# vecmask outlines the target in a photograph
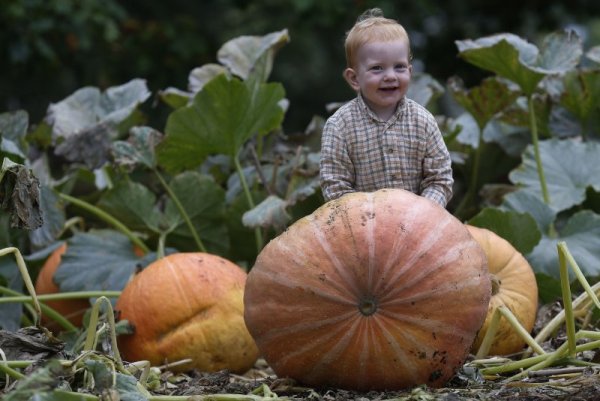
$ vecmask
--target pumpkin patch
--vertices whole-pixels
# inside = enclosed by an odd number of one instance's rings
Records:
[[[332,386],[357,390],[398,389],[421,384],[437,387],[447,382],[464,361],[485,318],[491,291],[486,258],[482,250],[463,224],[441,207],[424,198],[403,190],[387,189],[371,193],[352,193],[330,202],[295,223],[262,250],[248,276],[244,299],[246,324],[267,362],[280,377],[290,377],[310,386]]]

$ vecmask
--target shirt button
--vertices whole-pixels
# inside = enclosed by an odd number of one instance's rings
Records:
[[[394,152],[394,149],[393,148],[389,148],[388,150],[388,154],[389,152],[390,154]]]

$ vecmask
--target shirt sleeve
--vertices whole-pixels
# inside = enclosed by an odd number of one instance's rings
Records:
[[[350,192],[355,192],[354,186],[355,182],[355,173],[354,166],[348,153],[347,143],[341,130],[331,118],[327,120],[323,130],[321,145],[320,168],[320,182],[323,195],[326,201],[332,200]]]
[[[434,201],[445,207],[452,197],[452,190],[453,180],[450,155],[436,122],[434,119],[429,128],[426,154],[423,163],[423,178],[420,189],[421,195]]]

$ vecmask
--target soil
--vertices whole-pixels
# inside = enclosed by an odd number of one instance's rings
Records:
[[[213,373],[194,372],[184,375],[175,375],[167,372],[162,375],[160,388],[153,389],[153,394],[174,395],[189,395],[191,400],[207,401],[206,396],[212,395],[214,400],[219,400],[218,395],[228,395],[224,399],[244,401],[263,399],[269,396],[282,400],[342,401],[425,401],[433,400],[454,401],[550,401],[600,401],[600,371],[591,369],[575,373],[551,375],[525,379],[517,382],[486,382],[475,383],[461,371],[443,388],[416,387],[402,391],[373,391],[365,393],[347,390],[331,388],[316,389],[304,387],[290,379],[278,378],[263,360],[259,360],[253,369],[244,375],[235,375],[224,371]]]

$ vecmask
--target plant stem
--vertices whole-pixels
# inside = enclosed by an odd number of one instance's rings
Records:
[[[47,294],[37,295],[38,300],[43,302],[46,301],[59,300],[89,298],[104,296],[110,298],[116,298],[122,293],[119,291],[73,291],[71,292],[64,292],[52,294]],[[23,295],[16,295],[18,294],[15,290],[13,296],[7,297],[0,297],[0,304],[4,303],[21,302],[33,302],[33,298],[31,296]],[[0,292],[9,292],[4,290],[4,287],[0,287]]]
[[[95,349],[96,340],[95,336],[98,319],[99,311],[101,303],[105,303],[107,307],[107,313],[110,329],[110,334],[112,349],[114,355],[113,357],[120,371],[124,371],[123,363],[119,352],[116,338],[114,314],[111,302],[105,297],[99,297],[96,301],[92,308],[89,324],[87,329],[87,333],[83,351],[91,351]]]
[[[558,250],[559,264],[559,268],[563,305],[565,312],[565,319],[567,336],[568,352],[570,357],[574,357],[576,345],[575,342],[575,324],[569,279],[568,268],[565,255],[564,248],[561,247],[561,242],[557,246]]]
[[[112,216],[97,207],[82,200],[62,193],[58,193],[59,197],[80,207],[92,213],[110,224],[126,236],[146,254],[150,251],[144,242],[123,224]]]
[[[36,314],[35,319],[35,323],[36,327],[40,323],[42,314],[41,307],[36,296],[35,289],[30,276],[26,265],[21,253],[18,248],[13,247],[9,247],[0,250],[0,256],[3,256],[9,253],[14,253],[16,262],[21,275],[23,279],[25,285],[28,291],[31,295]]]
[[[530,122],[530,126],[535,159],[542,192],[543,199],[546,204],[550,204],[550,198],[549,196],[543,168],[539,149],[538,136],[538,131],[533,96],[529,94],[528,99],[528,103]]]
[[[253,209],[255,206],[253,199],[248,186],[241,166],[239,160],[237,156],[233,157],[235,166],[239,176],[245,194],[247,199],[248,204],[250,209]],[[260,228],[256,227],[255,230],[255,236],[257,248],[257,252],[260,252],[263,246],[263,242],[262,235]]]
[[[465,195],[456,209],[454,214],[461,219],[468,218],[468,212],[476,193],[479,178],[478,175],[483,143],[483,128],[479,127],[479,139],[478,146],[472,153],[473,162],[471,168],[471,174],[469,186]]]
[[[206,249],[199,236],[188,215],[183,206],[176,195],[172,190],[168,184],[163,178],[155,167],[153,170],[162,185],[169,195],[176,206],[181,216],[186,223],[200,251],[206,252]]]
[[[61,314],[44,303],[40,303],[41,310],[43,315],[54,321],[67,331],[72,331],[78,329]],[[12,296],[4,297],[0,297],[0,304],[5,303],[17,302],[22,303],[33,304],[35,299],[31,296],[28,296],[3,286],[0,286],[0,293],[8,294]],[[44,296],[38,296],[38,300]]]

